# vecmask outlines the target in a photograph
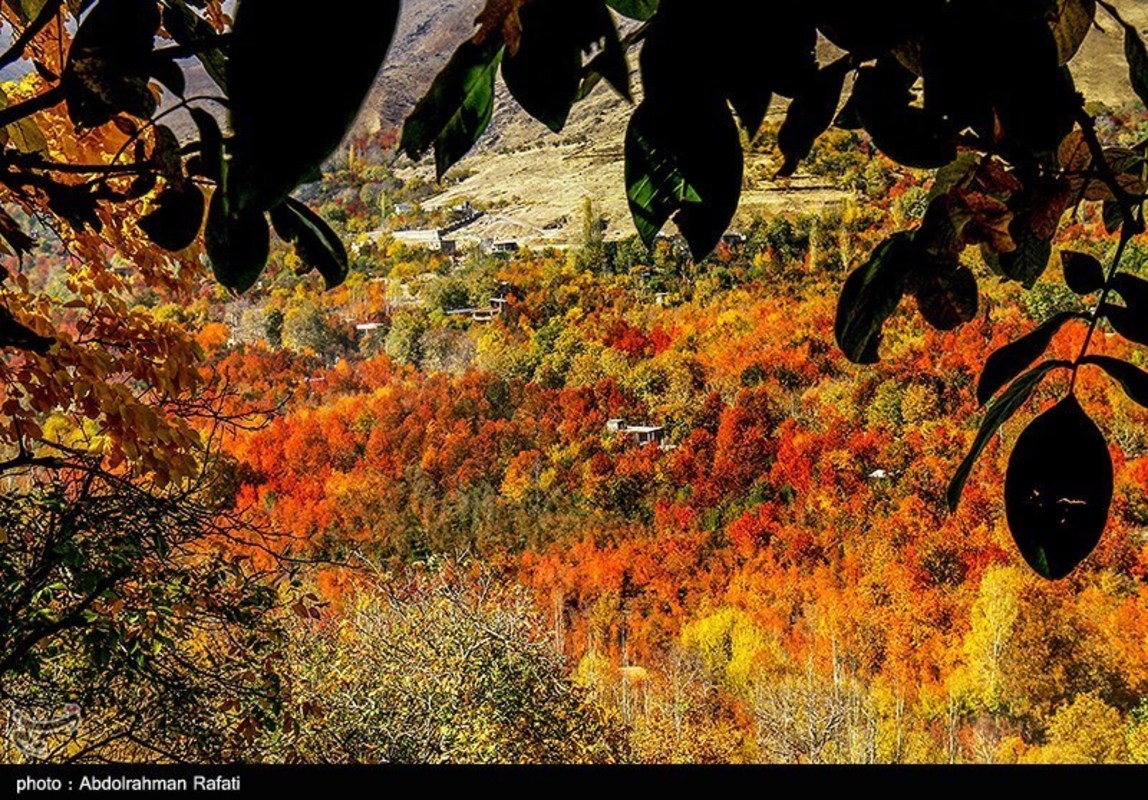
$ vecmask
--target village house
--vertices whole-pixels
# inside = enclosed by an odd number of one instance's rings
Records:
[[[395,231],[392,235],[395,240],[409,247],[429,250],[437,252],[443,250],[443,241],[439,231],[435,229],[427,229],[423,230],[405,230]]]
[[[666,448],[665,441],[665,429],[661,426],[639,425],[629,425],[626,420],[618,418],[608,420],[606,426],[607,432],[616,436],[630,438],[639,446],[645,446],[649,444],[655,444],[662,448]]]

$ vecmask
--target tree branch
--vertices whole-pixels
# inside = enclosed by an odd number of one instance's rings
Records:
[[[0,57],[0,69],[7,67],[22,58],[26,49],[31,42],[57,15],[63,3],[63,0],[49,0],[42,8],[36,18],[29,23],[12,44]]]

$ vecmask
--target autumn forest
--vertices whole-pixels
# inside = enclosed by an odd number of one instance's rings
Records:
[[[269,0],[2,0],[0,7],[0,573],[0,758],[6,763],[679,763],[886,764],[1148,763],[1148,175],[1148,16],[1136,0],[1019,0],[1005,11],[989,0],[811,0],[754,30],[731,1],[653,0],[325,3],[349,14],[277,13]],[[526,174],[562,160],[570,193],[543,198]],[[427,39],[439,57],[413,73]],[[527,163],[517,184],[498,170]]]

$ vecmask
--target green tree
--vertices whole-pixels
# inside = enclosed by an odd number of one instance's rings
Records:
[[[423,337],[427,330],[427,322],[424,314],[416,311],[403,311],[393,317],[384,348],[388,357],[395,361],[405,364],[419,365],[423,358]]]
[[[324,311],[312,300],[302,300],[290,305],[283,317],[281,336],[282,346],[299,353],[313,353],[328,359],[332,358],[344,349],[345,337],[332,325]]]

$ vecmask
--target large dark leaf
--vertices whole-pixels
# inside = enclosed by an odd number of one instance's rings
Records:
[[[1007,390],[990,405],[985,414],[970,451],[955,472],[948,488],[947,499],[950,511],[956,512],[966,482],[974,465],[993,435],[1026,403],[1042,380],[1051,370],[1059,368],[1070,369],[1072,364],[1062,361],[1051,361],[1043,363],[1020,377],[1010,385]]]
[[[1120,383],[1128,397],[1141,406],[1148,408],[1148,373],[1132,364],[1112,357],[1099,355],[1090,355],[1083,358],[1083,363],[1091,364],[1101,367],[1114,379]]]
[[[872,364],[879,360],[878,352],[884,324],[897,308],[907,287],[910,273],[923,256],[908,233],[897,233],[876,248],[867,263],[853,272],[844,285],[839,300],[835,326],[836,341],[848,359],[856,364]]]
[[[640,55],[644,98],[657,103],[704,103],[720,97],[732,103],[750,139],[757,135],[774,92],[791,97],[810,84],[818,72],[815,56],[816,32],[809,9],[799,4],[771,4],[766,33],[761,26],[745,23],[744,4],[733,0],[713,0],[704,4],[690,0],[663,0],[657,16],[652,20]]]
[[[1118,293],[1124,300],[1127,305],[1140,316],[1148,316],[1148,281],[1130,273],[1120,272],[1113,277],[1111,285],[1112,290]]]
[[[428,92],[419,102],[404,124],[400,147],[412,160],[420,160],[431,147],[435,147],[437,171],[439,178],[468,151],[487,128],[493,112],[495,79],[504,48],[492,39],[482,46],[469,41],[461,45],[445,68],[439,73]]]
[[[1125,301],[1126,306],[1118,306],[1106,303],[1103,312],[1117,333],[1130,341],[1143,345],[1148,345],[1148,281],[1128,273],[1119,273],[1113,277],[1111,286]]]
[[[1104,314],[1118,334],[1129,341],[1141,345],[1148,346],[1148,319],[1128,307],[1106,304],[1104,310]]]
[[[778,175],[784,177],[793,175],[801,161],[808,156],[817,138],[829,128],[836,114],[849,64],[849,58],[842,58],[822,69],[809,80],[790,105],[784,122],[778,134],[778,144],[785,159]]]
[[[969,322],[976,316],[979,298],[977,281],[971,270],[964,266],[939,260],[926,259],[924,268],[913,276],[909,289],[917,301],[919,310],[928,323],[938,330],[949,331]]]
[[[182,98],[186,92],[186,76],[176,60],[166,57],[155,56],[152,61],[149,75],[156,79],[174,95]]]
[[[596,45],[603,46],[596,68],[624,94],[628,94],[628,69],[613,20],[602,0],[593,0],[588,4],[580,0],[549,0],[525,4],[521,10],[522,40],[517,53],[503,57],[502,74],[511,93],[525,111],[555,132],[563,128],[579,92],[584,55]]]
[[[205,245],[215,276],[219,283],[237,293],[242,293],[254,286],[266,265],[270,250],[270,229],[263,212],[252,209],[240,211],[229,205],[225,192],[218,190],[214,194],[209,209],[205,234]]]
[[[1062,265],[1066,284],[1073,292],[1081,296],[1091,294],[1103,288],[1105,280],[1103,265],[1094,257],[1088,254],[1065,250],[1061,252]]]
[[[626,54],[629,41],[621,39],[612,23],[606,36],[604,46],[582,70],[582,78],[574,102],[584,100],[593,90],[597,83],[603,78],[627,101],[633,101],[630,73],[630,64]]]
[[[284,203],[271,211],[271,219],[276,231],[281,238],[294,244],[297,253],[307,266],[317,270],[323,277],[329,290],[343,283],[348,273],[348,255],[340,239],[320,217],[298,201],[288,198]]]
[[[163,11],[163,24],[165,29],[179,45],[196,49],[198,58],[208,76],[222,89],[227,92],[227,57],[226,48],[219,39],[216,31],[207,21],[198,15],[182,0],[165,0]]]
[[[950,164],[957,155],[954,133],[941,119],[914,104],[914,98],[910,90],[916,77],[890,56],[878,60],[876,66],[861,68],[848,106],[857,116],[857,121],[868,132],[877,148],[894,160],[906,166],[935,169]]]
[[[392,37],[400,5],[399,0],[379,0],[365,4],[348,0],[330,0],[312,12],[287,6],[275,0],[240,0],[235,16],[227,68],[234,145],[227,189],[238,209],[267,210],[281,202],[299,183],[316,178],[323,162],[332,155],[351,126],[380,69]]]
[[[999,2],[995,0],[964,0],[947,4],[934,29],[927,35],[922,55],[926,111],[949,120],[957,131],[971,127],[984,141],[996,143],[1000,149],[1028,154],[1054,151],[1072,126],[1071,114],[1075,97],[1069,72],[1061,67],[1058,48],[1045,8],[1034,2]]]
[[[206,203],[202,190],[193,181],[185,180],[168,185],[155,199],[155,208],[139,220],[138,225],[152,242],[167,251],[178,252],[190,246],[196,239],[202,225]]]
[[[1092,552],[1098,543],[1105,527],[1113,492],[1113,468],[1110,455],[1102,433],[1082,409],[1074,396],[1070,395],[1031,423],[1018,440],[1010,458],[1005,483],[1006,513],[1010,530],[1026,562],[1041,576],[1054,580],[1065,577]]]
[[[700,260],[716,247],[737,209],[743,174],[743,155],[736,125],[723,101],[715,98],[695,105],[645,101],[635,111],[629,125],[626,141],[626,182],[631,213],[642,238],[649,246],[672,213],[696,260]]]
[[[1132,87],[1143,103],[1148,106],[1148,49],[1135,27],[1127,23],[1123,23],[1125,35],[1124,42],[1124,49]]]
[[[1008,278],[1019,282],[1026,288],[1032,288],[1050,264],[1053,249],[1051,241],[1038,236],[1032,231],[1031,221],[1023,217],[1019,217],[1009,228],[1016,246],[1014,250],[1002,253],[983,251],[986,261],[992,269]]]
[[[862,2],[855,0],[820,0],[816,3],[810,3],[816,11],[818,28],[831,42],[865,60],[876,57],[908,39],[924,32],[943,6],[942,0],[869,0]]]
[[[221,178],[224,155],[224,143],[223,136],[216,118],[206,110],[199,108],[191,108],[190,113],[199,134],[199,154],[189,161],[188,167],[189,173],[206,177],[217,181]]]
[[[979,404],[984,405],[1002,388],[1022,372],[1046,351],[1058,331],[1071,319],[1086,319],[1086,315],[1076,312],[1063,312],[1054,316],[1029,333],[1017,340],[1000,348],[990,355],[981,374],[977,389],[977,399]]]
[[[151,56],[155,37],[160,25],[160,12],[154,0],[102,0],[84,19],[76,32],[61,78],[69,115],[75,125],[82,127],[95,127],[105,124],[118,114],[125,113],[145,119],[153,115],[157,107],[157,102],[148,85],[152,64]]]

